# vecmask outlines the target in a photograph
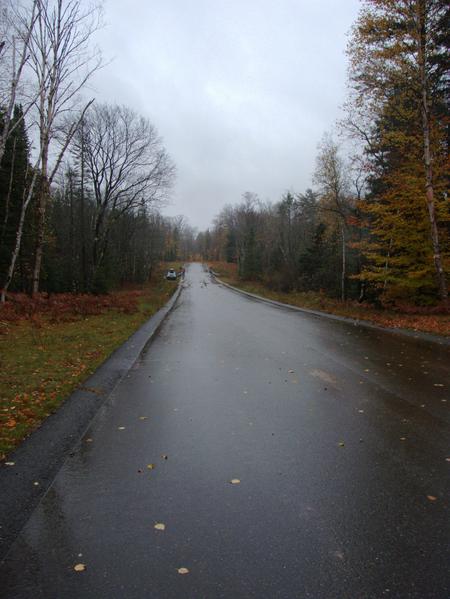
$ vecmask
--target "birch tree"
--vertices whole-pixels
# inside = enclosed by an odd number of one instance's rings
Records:
[[[3,158],[7,141],[15,127],[19,126],[35,102],[35,96],[28,97],[20,94],[24,73],[29,57],[29,45],[36,24],[38,9],[38,0],[33,0],[28,10],[22,10],[13,3],[3,1],[0,5],[0,74],[1,78],[0,91],[1,122],[0,131],[0,163]],[[22,118],[13,123],[13,114],[15,106],[19,99],[22,105],[21,110]]]
[[[92,75],[101,65],[101,57],[98,51],[90,47],[91,38],[99,25],[100,12],[98,7],[86,8],[82,0],[38,0],[38,9],[36,21],[29,43],[30,65],[35,78],[38,91],[37,105],[39,134],[40,176],[40,185],[37,208],[37,233],[35,257],[32,279],[32,293],[38,293],[44,244],[45,219],[51,184],[81,118],[72,116],[73,125],[64,130],[59,127],[62,119],[79,111],[80,100],[79,93]],[[50,170],[49,163],[52,150],[56,155],[55,166]],[[90,101],[81,111],[85,113]]]
[[[353,29],[348,51],[350,59],[350,84],[353,96],[353,107],[365,116],[370,125],[359,129],[372,153],[377,145],[379,162],[390,157],[379,152],[380,146],[386,148],[388,141],[398,147],[404,143],[405,137],[409,138],[409,149],[403,156],[409,160],[411,154],[417,154],[417,171],[422,173],[422,198],[426,207],[436,280],[440,299],[447,303],[448,291],[442,237],[446,228],[439,228],[439,214],[436,195],[436,167],[439,162],[444,162],[448,146],[447,136],[449,49],[448,25],[450,14],[449,4],[440,0],[365,0],[359,17]],[[383,135],[377,124],[386,113],[386,105],[392,113],[392,123],[400,122],[405,124],[397,129],[397,140],[394,131],[390,131],[390,137],[384,136],[383,144],[374,144],[368,130]],[[414,140],[414,134],[421,144],[420,153]],[[353,121],[353,129],[357,131],[358,125]],[[394,101],[400,95],[401,102]]]

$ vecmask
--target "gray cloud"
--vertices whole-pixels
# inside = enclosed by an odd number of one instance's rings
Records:
[[[204,229],[225,203],[235,203],[246,190],[256,191],[263,199],[277,200],[286,189],[303,190],[310,185],[317,144],[324,131],[332,127],[344,98],[346,63],[345,53],[346,35],[357,14],[359,0],[315,0],[161,0],[148,2],[143,0],[107,0],[105,4],[106,27],[97,36],[106,58],[114,58],[111,63],[96,75],[94,86],[99,99],[127,104],[149,117],[158,128],[178,168],[178,175],[172,203],[165,212],[169,214],[185,214],[193,225]]]

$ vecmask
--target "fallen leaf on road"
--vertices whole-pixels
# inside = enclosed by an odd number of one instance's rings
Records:
[[[326,372],[322,370],[318,369],[314,369],[309,372],[310,375],[314,377],[319,378],[325,382],[331,384],[336,384],[337,382],[335,378],[333,376]]]
[[[437,497],[431,495],[427,495],[427,498],[428,500],[433,502],[437,500]]]
[[[435,383],[434,386],[437,387],[444,387],[444,385],[439,383]]]
[[[155,465],[152,463],[147,465],[147,469],[152,470],[155,468]]]
[[[364,413],[364,411],[365,410],[361,409],[357,411],[360,413]]]
[[[182,575],[190,573],[189,572],[189,570],[187,568],[183,567],[182,567],[178,569],[178,573]]]
[[[74,565],[74,570],[77,572],[82,572],[86,570],[86,565],[82,563],[81,563]]]
[[[157,530],[164,531],[165,529],[165,524],[163,523],[156,523],[154,526],[155,529]]]
[[[289,372],[287,373],[294,373],[295,371],[291,369],[287,371]]]
[[[140,416],[139,419],[141,420],[145,420],[149,418],[146,416]]]
[[[14,466],[15,464],[15,462],[9,461],[5,462],[5,465],[8,466]]]
[[[234,485],[235,484],[240,484],[240,479],[234,478],[230,480],[230,483]]]
[[[162,459],[166,460],[168,459],[168,455],[164,454],[162,454],[161,457]]]
[[[120,426],[119,428],[118,426],[118,430],[125,430],[125,427],[124,426]]]
[[[340,443],[339,441],[339,447],[344,447],[345,445],[345,443],[341,441]]]
[[[406,441],[406,438],[405,437],[401,437],[400,440],[402,441]]]
[[[86,441],[87,443],[91,443],[93,440],[92,438],[87,438]]]

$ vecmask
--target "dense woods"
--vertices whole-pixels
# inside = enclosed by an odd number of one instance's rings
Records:
[[[366,0],[352,29],[347,51],[349,59],[348,94],[344,117],[334,138],[326,133],[319,145],[311,190],[287,193],[275,204],[262,203],[254,193],[246,192],[240,204],[226,207],[217,217],[213,228],[198,235],[199,248],[205,259],[236,262],[241,279],[260,279],[270,287],[282,290],[321,290],[332,296],[382,303],[446,304],[448,299],[448,278],[450,270],[450,202],[448,194],[449,104],[449,81],[450,7],[442,0]]]
[[[8,291],[37,292],[104,292],[127,284],[142,283],[151,278],[154,267],[159,260],[180,258],[185,250],[181,240],[193,234],[182,218],[165,218],[160,213],[174,180],[175,168],[153,123],[127,107],[99,103],[92,98],[84,98],[87,83],[102,63],[101,53],[92,44],[92,36],[99,26],[101,15],[100,7],[86,5],[80,0],[34,0],[21,6],[11,2],[1,2],[0,97],[0,286],[4,302]]]

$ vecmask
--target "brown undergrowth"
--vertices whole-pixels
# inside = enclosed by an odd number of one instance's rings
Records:
[[[100,296],[89,295],[57,294],[49,296],[42,294],[32,299],[22,294],[10,295],[6,304],[0,308],[0,433],[0,459],[4,459],[9,452],[50,414],[55,411],[64,399],[81,383],[120,345],[146,320],[167,302],[176,287],[176,283],[166,281],[163,276],[164,267],[155,275],[154,282],[140,289],[121,291]]]
[[[208,264],[218,275],[223,281],[246,291],[271,299],[296,306],[325,312],[360,320],[365,320],[384,327],[407,329],[441,335],[450,336],[450,314],[439,307],[435,308],[426,308],[403,304],[398,306],[394,309],[384,309],[376,308],[369,304],[361,304],[355,301],[342,301],[330,298],[320,292],[283,292],[271,290],[260,281],[243,281],[239,279],[236,265],[222,262],[209,262]]]

